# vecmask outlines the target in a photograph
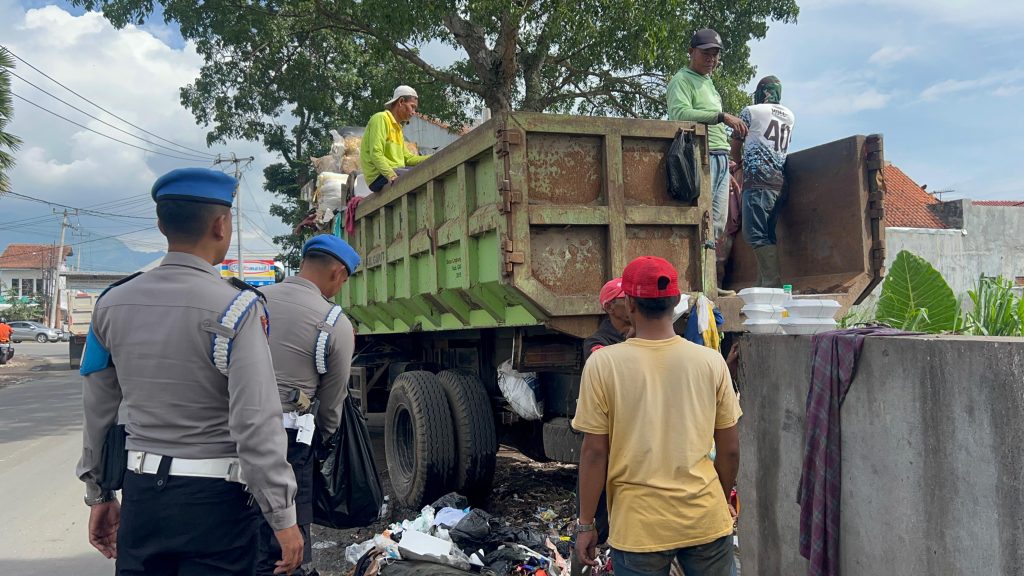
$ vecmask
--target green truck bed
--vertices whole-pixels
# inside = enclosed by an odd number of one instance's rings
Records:
[[[688,205],[667,196],[664,157],[678,129],[692,131],[705,146],[705,126],[681,122],[516,113],[487,121],[416,168],[394,185],[363,200],[357,209],[356,230],[349,240],[364,259],[364,266],[347,284],[339,300],[363,335],[537,325],[581,338],[593,332],[601,315],[596,296],[603,282],[620,274],[627,262],[639,255],[661,255],[678,267],[682,290],[715,292],[714,252],[704,248],[709,231],[711,205],[708,168],[704,161],[701,197]],[[799,293],[828,294],[847,306],[857,301],[880,279],[884,244],[881,205],[881,138],[858,136],[792,154],[788,163],[791,197],[779,220],[782,276]],[[724,285],[737,289],[753,284],[757,266],[746,244],[739,238]],[[720,301],[729,329],[739,327],[739,299],[726,297]]]

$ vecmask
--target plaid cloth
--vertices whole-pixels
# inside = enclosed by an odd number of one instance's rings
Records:
[[[812,337],[813,353],[811,383],[807,398],[804,437],[804,459],[797,501],[800,506],[800,555],[809,560],[807,576],[839,576],[841,453],[840,410],[854,378],[857,361],[865,338],[869,336],[893,336],[910,334],[896,329],[881,327],[867,327],[825,332]]]

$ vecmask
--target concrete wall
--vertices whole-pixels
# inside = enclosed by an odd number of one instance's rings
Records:
[[[965,200],[957,202],[963,206],[957,210],[957,220],[962,220],[963,229],[942,230],[907,228],[886,228],[886,269],[890,267],[900,250],[908,250],[930,262],[943,276],[958,297],[963,297],[968,304],[967,291],[975,288],[980,275],[993,276],[1001,275],[1008,278],[1024,277],[1024,207],[976,206]],[[881,284],[858,309],[873,309],[881,290]]]
[[[1024,575],[1024,339],[949,337],[868,338],[861,354],[856,376],[842,410],[841,574],[852,576],[907,574],[983,576]],[[806,561],[799,556],[799,509],[795,499],[802,466],[803,423],[812,349],[810,337],[749,335],[744,337],[741,361],[741,468],[738,483],[742,503],[739,536],[744,576],[797,576],[806,573]]]

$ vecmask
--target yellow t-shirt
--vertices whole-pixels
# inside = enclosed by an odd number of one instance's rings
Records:
[[[676,338],[655,341],[636,338],[595,351],[583,370],[579,401],[572,426],[581,432],[609,435],[610,449],[606,489],[610,516],[610,545],[619,550],[631,552],[653,552],[706,544],[731,533],[733,522],[714,465],[708,455],[712,448],[714,430],[734,427],[742,414],[725,361],[719,352]]]

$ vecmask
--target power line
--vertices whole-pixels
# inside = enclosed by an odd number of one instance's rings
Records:
[[[101,123],[133,138],[135,138],[150,145],[170,151],[176,154],[185,154],[185,153],[170,147],[149,141],[142,137],[127,131],[89,113],[62,99],[40,87],[32,83],[13,72],[9,71],[11,75],[73,109]],[[210,162],[215,156],[211,155],[195,156],[193,159],[197,161]]]
[[[51,81],[102,111],[138,130],[162,141],[192,152],[196,152],[200,154],[213,156],[213,154],[207,151],[202,151],[182,145],[167,139],[161,137],[138,126],[106,109],[71,89],[14,53],[6,47],[0,47],[15,58]]]
[[[124,141],[102,133],[50,110],[27,99],[15,93],[11,92],[12,96],[48,113],[91,132],[109,139],[146,152],[181,160],[192,162],[197,162],[195,158],[177,156],[141,147]]]
[[[27,200],[67,209],[78,210],[83,213],[95,216],[151,220],[156,220],[156,217],[148,217],[117,214],[93,210],[71,206],[44,200],[12,191],[6,194]]]
[[[79,246],[108,239],[117,238],[145,231],[152,231],[153,227],[146,227],[117,234],[105,236],[88,240],[84,240],[73,244],[65,244],[64,247],[67,248],[75,246]],[[0,260],[23,257],[41,255],[48,253],[52,253],[57,251],[57,246],[53,245],[46,245],[46,247],[35,251],[8,255],[0,255]]]

